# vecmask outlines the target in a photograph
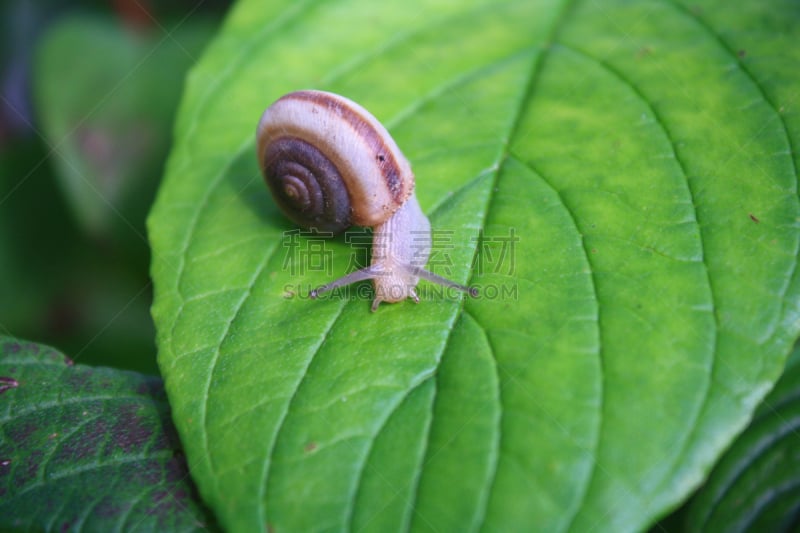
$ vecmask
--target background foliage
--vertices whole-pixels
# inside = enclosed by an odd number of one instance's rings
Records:
[[[141,0],[109,2],[51,2],[43,0],[4,2],[0,9],[1,38],[0,163],[0,332],[51,342],[69,352],[76,360],[156,372],[153,322],[149,315],[152,289],[149,280],[149,250],[143,219],[152,201],[171,142],[172,123],[186,70],[196,61],[225,7],[223,2],[170,2],[153,5]]]
[[[164,530],[173,531],[201,530],[214,526],[210,516],[201,506],[188,474],[185,460],[171,422],[169,408],[160,379],[131,372],[80,365],[51,348],[0,336],[0,419],[3,428],[0,443],[0,524],[3,530],[52,531]]]

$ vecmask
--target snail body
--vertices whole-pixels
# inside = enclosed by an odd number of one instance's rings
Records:
[[[408,162],[386,129],[364,108],[348,99],[332,93],[308,90],[290,93],[280,98],[264,111],[257,129],[257,144],[259,165],[276,202],[287,217],[299,225],[321,231],[339,232],[352,225],[373,226],[372,264],[312,291],[312,296],[365,279],[372,279],[375,287],[374,311],[381,302],[395,302],[410,298],[418,302],[416,287],[420,278],[475,294],[474,290],[424,270],[431,250],[430,224],[421,209],[414,193],[414,175]]]

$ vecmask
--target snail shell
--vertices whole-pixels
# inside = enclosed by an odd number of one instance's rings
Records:
[[[339,95],[320,91],[305,90],[286,94],[265,110],[259,123],[257,136],[259,163],[276,202],[289,219],[301,226],[326,231],[339,232],[352,225],[374,226],[387,220],[413,193],[414,177],[408,162],[386,129],[363,107]]]

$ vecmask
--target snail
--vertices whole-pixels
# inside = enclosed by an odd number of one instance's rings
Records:
[[[373,241],[370,266],[353,272],[311,291],[310,296],[314,298],[323,293],[361,280],[372,279],[375,290],[372,311],[382,302],[397,302],[410,298],[419,303],[416,287],[420,278],[476,296],[477,290],[460,284],[423,269],[430,255],[431,233],[429,221],[422,211],[414,192],[414,176],[409,163],[383,125],[363,107],[340,95],[321,91],[303,90],[284,95],[264,111],[257,128],[257,145],[259,166],[277,204],[287,217],[300,226],[335,233],[354,225],[373,227]]]

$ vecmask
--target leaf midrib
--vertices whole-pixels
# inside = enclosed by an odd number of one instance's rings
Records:
[[[541,54],[534,54],[534,59],[528,84],[520,100],[514,122],[510,128],[510,134],[503,151],[491,167],[490,171],[484,171],[479,174],[492,173],[494,185],[489,191],[484,209],[482,213],[481,226],[484,225],[489,212],[502,168],[501,162],[509,155],[509,148],[514,135],[518,129],[528,101],[533,90],[534,83],[541,69],[542,58],[546,51]],[[264,503],[269,476],[269,465],[286,418],[297,392],[300,388],[308,370],[319,351],[319,345],[311,355],[284,413],[270,448],[269,457],[265,463],[262,480],[260,486],[262,491],[259,496],[260,523],[266,523],[266,509]],[[391,127],[395,127],[405,118],[413,115],[413,110],[419,108],[424,101],[429,101],[450,89],[473,78],[483,71],[500,67],[496,61],[488,65],[481,66],[430,92],[419,102],[415,101],[405,112],[401,112],[388,122]],[[427,380],[430,376],[426,376],[417,383],[413,383],[409,388],[388,412],[379,425],[378,429],[369,441],[362,455],[359,470],[362,474],[373,445],[388,421],[409,394]],[[460,317],[464,311],[464,297],[459,302],[458,310],[453,314],[448,324],[448,335],[442,345],[437,357],[437,367],[442,355],[449,344],[455,323]],[[359,473],[351,495],[349,499],[350,504],[345,515],[346,522],[352,528],[353,507],[363,478]],[[550,40],[557,34],[557,30],[563,23],[567,9],[571,4],[571,0],[565,0],[562,5],[562,11],[559,17],[555,17]],[[343,304],[337,312],[333,321],[325,333],[326,338],[344,310]],[[511,61],[531,48],[517,51],[507,57],[502,61]],[[492,469],[495,473],[499,458],[501,432],[498,431],[498,452]],[[485,493],[484,503],[487,507],[492,489],[490,487]],[[416,481],[420,479],[425,465],[421,465],[415,477]],[[486,337],[487,331],[478,321],[473,320]],[[429,445],[430,431],[426,433],[425,451]],[[435,405],[437,390],[435,386],[432,401]],[[413,505],[417,495],[416,488],[410,508],[413,509]],[[481,514],[483,520],[486,515],[486,507]],[[492,350],[495,367],[498,363]],[[584,486],[584,493],[588,485],[588,478]],[[502,415],[497,423],[502,423]],[[477,245],[474,254],[478,253]],[[502,398],[500,409],[502,414]],[[474,279],[471,274],[470,280]]]

